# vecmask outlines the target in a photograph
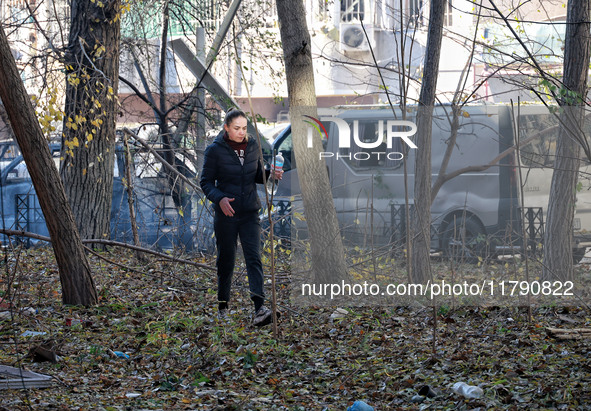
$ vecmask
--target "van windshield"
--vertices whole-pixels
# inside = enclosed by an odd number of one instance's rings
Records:
[[[339,148],[339,156],[344,159],[347,165],[355,171],[361,172],[374,170],[378,168],[381,170],[386,169],[391,170],[396,169],[402,166],[403,150],[401,139],[397,138],[392,139],[391,147],[387,147],[387,120],[356,120],[352,119],[347,121],[349,128],[353,134],[358,136],[360,144],[352,143],[350,148]]]

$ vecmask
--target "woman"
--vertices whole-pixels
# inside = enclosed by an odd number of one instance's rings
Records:
[[[272,322],[272,312],[264,306],[263,274],[260,245],[261,230],[259,219],[260,200],[257,192],[256,183],[263,184],[263,168],[258,144],[255,139],[247,137],[247,117],[243,111],[235,109],[227,112],[224,123],[224,134],[217,137],[211,145],[205,150],[203,167],[200,184],[206,196],[215,206],[214,226],[217,248],[218,306],[220,319],[227,316],[232,277],[234,269],[238,235],[241,242],[246,265],[251,297],[255,308],[253,322],[254,326],[263,326]],[[283,171],[275,171],[275,178],[281,179]]]

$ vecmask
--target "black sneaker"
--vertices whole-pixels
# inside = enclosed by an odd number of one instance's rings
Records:
[[[228,308],[223,308],[218,310],[218,320],[222,322],[226,322],[228,320],[228,316],[229,312]]]
[[[261,306],[255,313],[253,319],[253,325],[259,327],[267,325],[273,322],[273,314],[271,310],[264,306]],[[280,314],[281,313],[277,312],[277,319],[280,319]]]

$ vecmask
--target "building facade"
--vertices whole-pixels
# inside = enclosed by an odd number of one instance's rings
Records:
[[[369,104],[406,99],[410,103],[415,102],[420,90],[429,16],[429,0],[303,0],[307,10],[307,21],[311,36],[318,104],[325,107],[343,104]],[[529,69],[506,59],[523,52],[498,12],[469,0],[447,0],[444,19],[444,32],[438,82],[438,97],[441,102],[450,102],[460,92],[467,98],[488,101],[507,101],[523,83],[534,82],[527,87],[535,87],[535,79]],[[228,95],[246,107],[247,96],[251,95],[254,110],[271,122],[286,120],[287,94],[275,0],[244,0],[209,70]],[[30,94],[42,95],[49,86],[63,82],[56,56],[68,40],[69,8],[64,0],[0,0],[0,16],[11,43],[14,55]],[[134,97],[135,92],[160,94],[160,64],[164,3],[158,0],[133,3],[123,18],[120,76],[128,82],[120,82],[120,95],[123,102],[121,121],[127,124],[150,121],[151,110],[142,100]],[[560,69],[563,22],[566,16],[565,1],[530,1],[513,9],[511,1],[498,1],[501,12],[549,68]],[[172,5],[168,10],[167,42],[181,38],[203,62],[232,1],[210,0],[193,0]],[[182,99],[199,81],[186,63],[180,60],[172,47],[167,46],[165,91],[170,97],[171,104]],[[522,99],[530,95],[524,90]]]

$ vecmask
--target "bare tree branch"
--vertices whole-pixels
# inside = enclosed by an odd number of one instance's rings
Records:
[[[150,249],[112,240],[98,239],[86,239],[81,241],[84,244],[103,244],[109,246],[115,246],[129,249],[157,256],[173,262],[177,262],[209,270],[216,270],[216,268],[202,263],[198,263],[188,260],[179,258],[163,253],[158,252]],[[51,243],[51,239],[50,237],[30,232],[16,230],[0,229],[0,233],[9,236],[18,236],[30,238]],[[90,250],[89,248],[85,246],[86,249]]]
[[[183,175],[158,154],[158,152],[151,147],[140,137],[129,129],[124,127],[123,131],[132,137],[146,149],[155,156],[157,160],[161,162],[164,166],[168,170],[175,174],[182,180],[198,192],[202,194],[202,189],[187,177]]]

